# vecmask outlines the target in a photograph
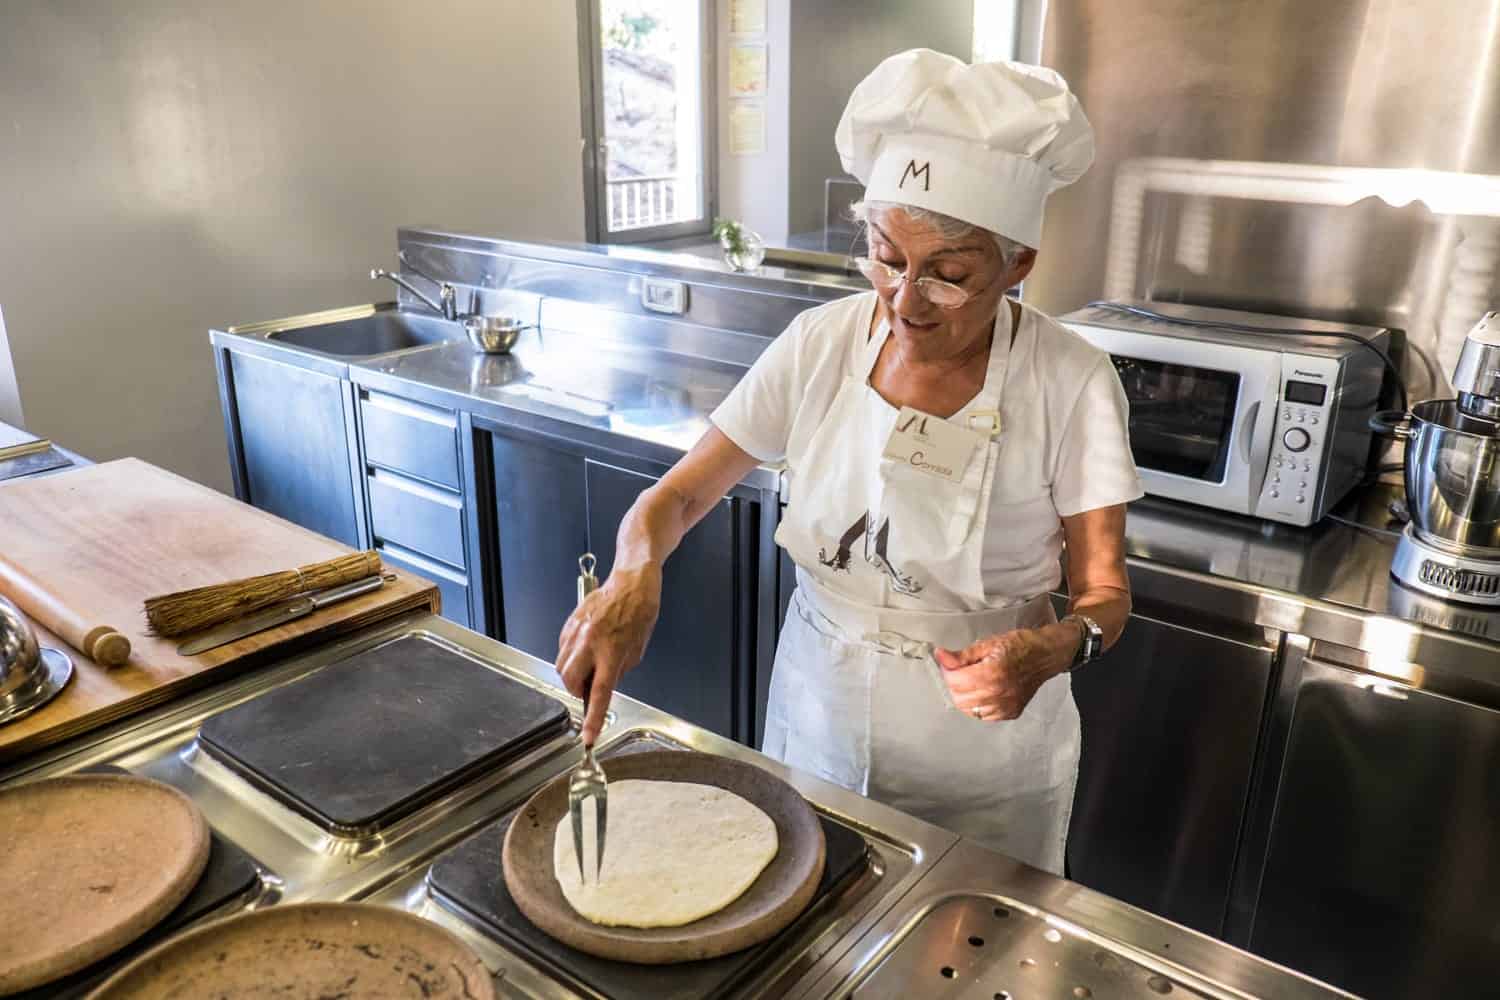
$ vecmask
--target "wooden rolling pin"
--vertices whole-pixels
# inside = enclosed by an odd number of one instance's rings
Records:
[[[89,622],[54,595],[44,590],[17,567],[0,558],[0,592],[9,598],[27,615],[95,662],[106,667],[115,667],[125,664],[130,657],[131,645],[129,638],[113,627]]]

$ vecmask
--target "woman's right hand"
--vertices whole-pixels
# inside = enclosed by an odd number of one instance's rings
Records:
[[[661,566],[651,562],[636,568],[616,567],[599,588],[592,593],[571,613],[560,634],[557,668],[566,689],[576,697],[587,699],[587,710],[582,729],[582,741],[592,747],[603,726],[613,693],[623,673],[639,664],[659,614],[662,587]]]

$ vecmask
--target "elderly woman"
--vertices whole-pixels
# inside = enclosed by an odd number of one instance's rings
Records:
[[[1068,673],[1116,640],[1131,608],[1123,551],[1124,505],[1142,494],[1127,441],[1126,402],[1109,357],[1044,315],[1005,296],[1034,267],[1046,195],[1080,176],[1092,160],[1092,130],[1063,80],[1049,70],[1009,63],[973,65],[919,49],[886,59],[853,93],[835,136],[844,166],[865,183],[869,259],[860,262],[875,290],[810,309],[777,338],[712,417],[713,426],[661,482],[641,495],[621,524],[614,570],[564,626],[558,668],[570,692],[592,695],[583,737],[593,740],[620,675],[641,661],[659,610],[662,566],[687,531],[757,463],[786,463],[792,496],[775,537],[796,562],[798,584],[781,637],[771,683],[763,751],[789,764],[984,842],[1041,868],[1060,873],[1082,739]],[[1048,595],[1059,583],[1065,550],[1070,614],[1057,622]]]

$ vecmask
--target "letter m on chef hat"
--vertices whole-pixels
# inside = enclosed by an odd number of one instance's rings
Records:
[[[1072,183],[1088,169],[1094,157],[1093,130],[1063,78],[1051,69],[1013,62],[971,64],[932,50],[916,48],[887,58],[855,88],[837,128],[836,143],[844,168],[866,185],[865,199],[913,205],[961,219],[1036,249],[1040,243],[1045,201],[1052,191]]]

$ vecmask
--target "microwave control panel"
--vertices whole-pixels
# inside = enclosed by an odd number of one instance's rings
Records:
[[[1267,467],[1256,510],[1257,515],[1286,523],[1308,526],[1320,517],[1328,443],[1333,439],[1337,419],[1334,387],[1337,383],[1338,362],[1332,359],[1284,354],[1280,398],[1276,401]]]

